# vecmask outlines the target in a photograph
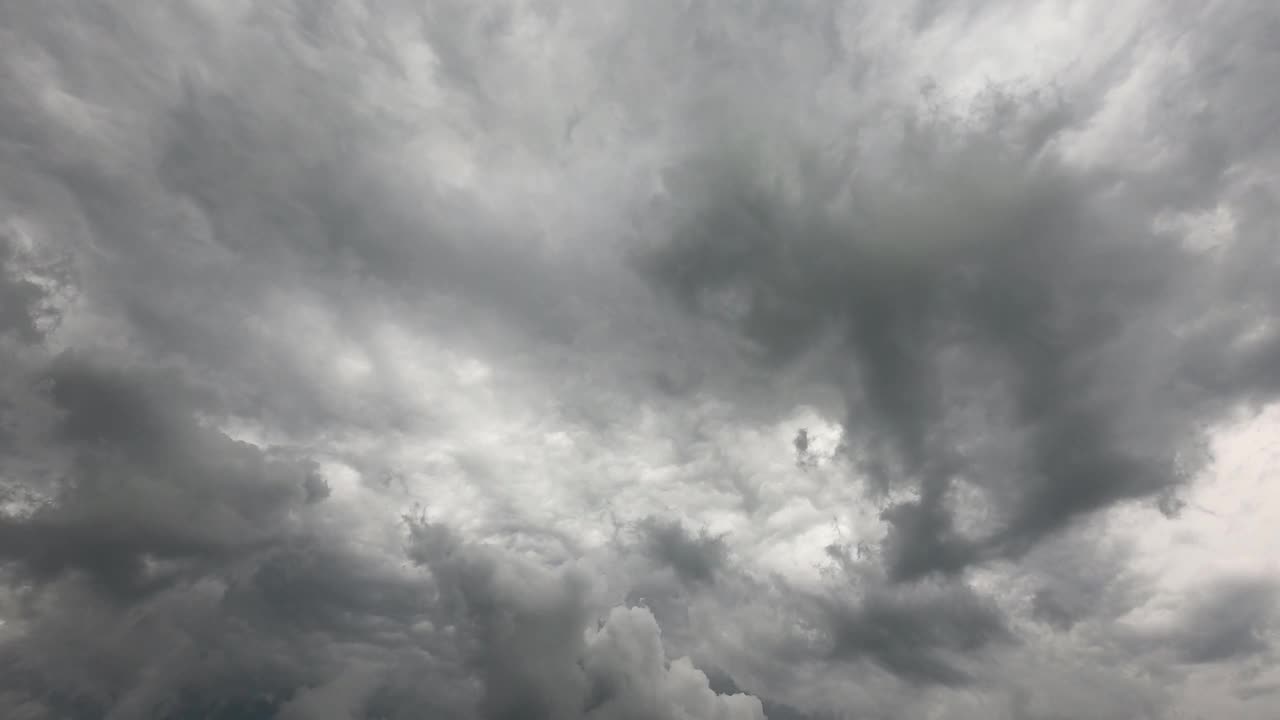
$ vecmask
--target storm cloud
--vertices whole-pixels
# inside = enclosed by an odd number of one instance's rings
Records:
[[[1274,470],[1280,466],[1280,252],[1278,245],[1280,11],[1267,2],[842,2],[501,2],[314,0],[167,3],[49,1],[0,4],[0,716],[20,718],[547,718],[1267,718],[1279,685]]]

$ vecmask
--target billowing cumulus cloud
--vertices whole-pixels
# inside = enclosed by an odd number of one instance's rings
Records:
[[[1267,718],[1280,696],[1280,569],[1275,560],[1280,374],[1278,226],[1280,11],[1261,0],[1221,3],[1005,1],[494,2],[318,0],[142,3],[49,1],[0,5],[0,716],[20,718],[532,719],[943,718]]]

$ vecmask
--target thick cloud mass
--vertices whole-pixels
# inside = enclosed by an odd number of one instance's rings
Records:
[[[189,718],[551,720],[1271,718],[1280,699],[1280,569],[1276,557],[1280,318],[1280,9],[1263,0],[1209,3],[973,0],[747,2],[314,0],[146,3],[0,2],[0,716],[28,720]]]

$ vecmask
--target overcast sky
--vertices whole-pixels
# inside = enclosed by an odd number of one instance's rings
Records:
[[[403,720],[1220,720],[1274,720],[1280,692],[1280,6],[1272,0],[181,0],[0,0],[0,716],[15,720]]]

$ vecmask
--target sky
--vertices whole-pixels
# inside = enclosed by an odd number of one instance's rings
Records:
[[[1280,51],[1280,6],[1269,0],[282,0],[0,1],[0,716],[17,720],[402,720],[1272,720],[1280,699]]]

